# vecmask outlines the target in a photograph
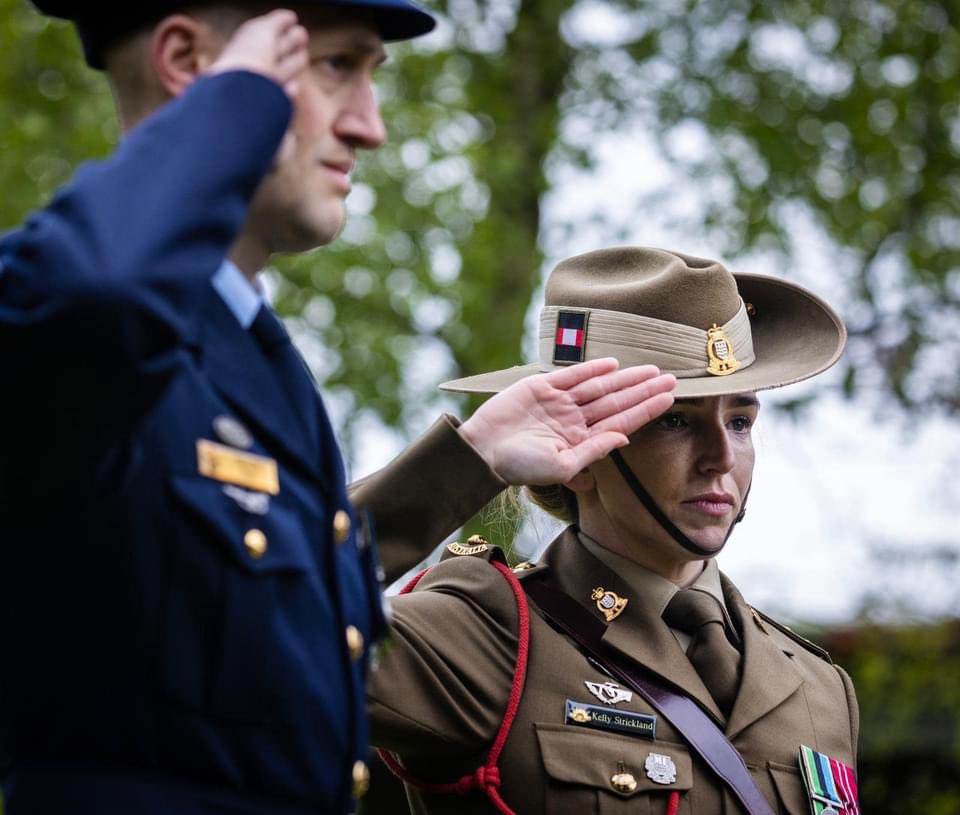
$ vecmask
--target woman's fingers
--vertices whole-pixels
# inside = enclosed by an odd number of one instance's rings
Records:
[[[530,382],[534,387],[545,385],[567,392],[574,402],[589,412],[588,424],[598,421],[614,412],[628,409],[644,398],[643,386],[651,382],[649,393],[654,394],[673,387],[675,380],[671,375],[662,374],[655,365],[633,366],[621,369],[616,358],[601,358],[552,372],[543,376],[540,383]]]
[[[614,414],[597,422],[590,427],[591,434],[600,434],[610,432],[621,433],[628,436],[635,432],[645,425],[659,417],[672,406],[674,399],[671,385],[671,390],[657,393],[626,410]]]
[[[619,369],[604,375],[591,377],[580,382],[569,389],[569,393],[577,404],[584,405],[599,399],[609,394],[615,393],[642,383],[657,377],[660,373],[658,367],[651,365],[642,365]]]
[[[563,456],[560,465],[562,471],[556,474],[561,478],[551,483],[566,483],[576,476],[580,472],[595,462],[605,457],[614,449],[626,446],[630,442],[625,435],[617,432],[610,431],[591,435],[586,439],[568,449]]]
[[[591,426],[608,418],[637,407],[659,394],[671,393],[677,383],[675,377],[669,374],[660,374],[625,387],[609,392],[586,404],[581,404],[580,408],[587,425]]]
[[[580,383],[593,377],[601,376],[616,370],[620,366],[616,358],[608,357],[576,364],[543,375],[543,381],[553,387],[563,390],[570,390]]]

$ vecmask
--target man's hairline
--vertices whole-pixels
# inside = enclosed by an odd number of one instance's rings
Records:
[[[228,38],[245,22],[257,16],[281,9],[307,5],[302,3],[279,4],[254,0],[212,0],[208,2],[195,0],[169,11],[123,36],[107,48],[104,53],[104,73],[110,82],[114,81],[111,55],[138,39],[147,39],[159,23],[169,17],[180,14],[197,19],[207,17],[206,21],[220,34]],[[331,23],[338,19],[347,22],[357,22],[370,28],[379,38],[379,48],[372,46],[363,48],[371,53],[380,53],[382,61],[386,59],[383,41],[368,10],[361,8],[353,8],[331,4],[308,4],[318,11],[322,10],[331,13]],[[324,28],[324,23],[305,22],[307,30]],[[219,24],[227,14],[233,18],[227,24]]]
[[[158,24],[169,17],[180,14],[204,21],[219,35],[228,40],[239,27],[248,20],[276,9],[305,4],[295,3],[282,6],[266,2],[251,2],[224,0],[199,1],[170,11],[122,37],[105,50],[103,73],[113,92],[118,116],[124,132],[160,107],[160,103],[148,103],[145,108],[135,101],[138,91],[129,85],[130,73],[128,61],[119,61],[123,49],[136,47],[136,40],[141,41],[139,48],[147,48],[152,33]],[[377,65],[383,64],[388,58],[382,38],[376,28],[372,16],[363,9],[354,9],[333,5],[316,4],[317,11],[323,10],[331,13],[331,27],[339,20],[346,23],[353,22],[366,28],[377,37],[377,44],[362,43],[355,38],[348,46],[377,57]],[[310,30],[321,30],[325,24],[308,21],[305,25]],[[138,72],[137,83],[143,88],[148,80]],[[147,66],[139,66],[145,71]]]

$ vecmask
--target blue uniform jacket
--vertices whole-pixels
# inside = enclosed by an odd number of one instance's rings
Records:
[[[306,428],[259,345],[240,325],[209,283],[244,222],[248,202],[272,161],[292,113],[281,87],[258,75],[236,72],[199,80],[187,93],[137,127],[109,160],[85,166],[49,205],[0,242],[0,420],[4,438],[0,461],[0,757],[9,813],[161,813],[345,812],[351,808],[351,768],[366,752],[363,651],[382,622],[375,566],[346,497],[340,454],[318,397],[315,427]],[[279,494],[240,502],[227,482],[200,474],[197,440],[229,445],[214,431],[217,417],[230,417],[250,431],[249,452],[278,465]],[[251,529],[260,530],[257,549],[245,544]]]

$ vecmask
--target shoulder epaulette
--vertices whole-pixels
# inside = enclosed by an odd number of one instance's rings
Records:
[[[466,543],[454,542],[447,545],[440,558],[441,562],[457,557],[473,557],[489,561],[498,561],[506,564],[506,558],[501,549],[488,543],[486,539],[479,535],[472,535]]]
[[[806,650],[810,652],[831,664],[833,664],[832,660],[828,652],[821,647],[800,635],[784,624],[772,618],[751,606],[751,610],[755,619],[761,628],[767,623],[792,640],[800,645]]]

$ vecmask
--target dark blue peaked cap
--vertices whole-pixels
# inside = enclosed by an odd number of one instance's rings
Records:
[[[33,4],[44,14],[73,22],[77,28],[88,64],[94,68],[102,69],[105,49],[125,36],[184,8],[199,5],[182,0],[145,0],[116,4],[104,2],[72,2],[68,0],[33,0]],[[358,10],[368,15],[385,41],[393,41],[413,38],[431,31],[436,23],[431,15],[408,0],[317,0],[313,2],[298,0],[291,5],[313,5]],[[278,3],[278,8],[287,6]]]

